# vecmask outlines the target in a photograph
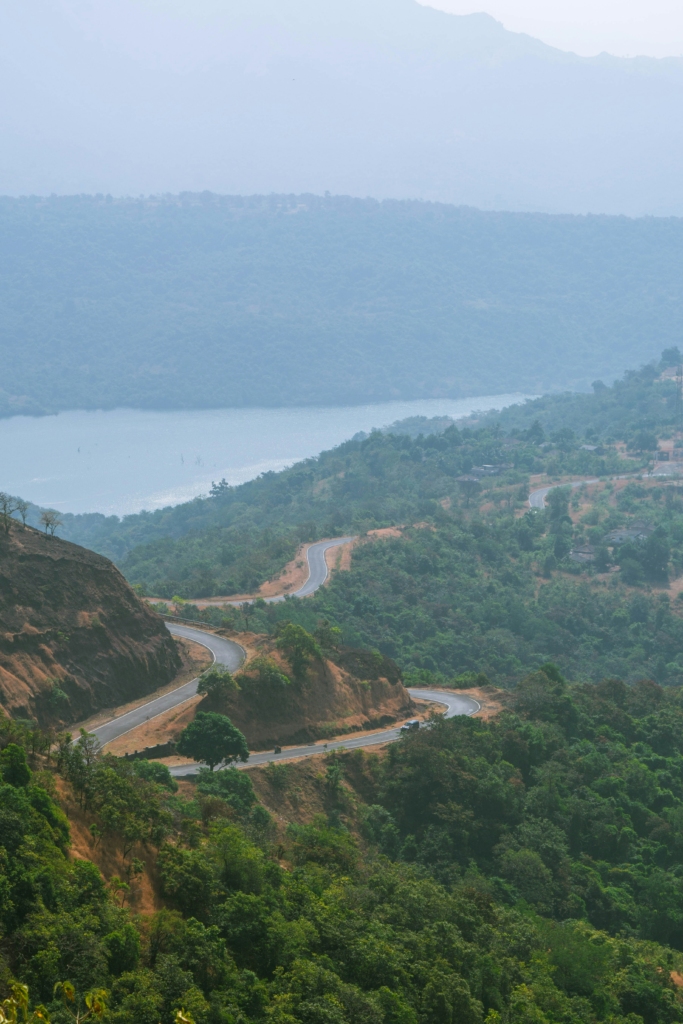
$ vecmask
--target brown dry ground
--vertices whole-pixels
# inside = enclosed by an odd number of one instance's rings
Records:
[[[71,839],[71,858],[92,861],[108,882],[114,875],[126,880],[126,871],[121,844],[112,839],[104,837],[97,840],[90,834],[89,827],[94,815],[85,813],[78,804],[69,785],[57,776],[56,781],[58,799],[69,820]],[[144,872],[130,881],[131,891],[125,902],[133,911],[143,914],[151,914],[163,906],[159,891],[158,875],[156,865],[157,850],[138,842],[130,855],[141,860],[145,866]]]
[[[369,750],[342,751],[332,754],[321,753],[309,758],[267,766],[247,768],[257,796],[273,816],[281,837],[290,822],[305,824],[311,822],[317,814],[340,813],[351,832],[358,836],[361,804],[376,802],[378,769],[387,749],[385,744]],[[88,829],[94,817],[81,809],[68,783],[56,777],[58,799],[69,819],[72,839],[71,857],[93,861],[108,882],[114,876],[127,877],[120,843],[109,839],[95,840]],[[138,844],[130,856],[140,858],[145,866],[143,874],[131,881],[131,891],[126,903],[136,914],[149,915],[163,907],[156,864],[157,849]],[[500,692],[491,687],[462,691],[483,702],[482,712],[488,717],[496,713]],[[333,792],[326,784],[325,769],[332,759],[342,761],[344,779],[338,792]],[[433,712],[434,704],[416,701],[410,716],[425,719]],[[183,778],[179,783],[179,794],[191,800],[196,792],[194,782]],[[164,763],[181,759],[164,759]]]
[[[481,687],[476,687],[464,690],[457,690],[451,691],[472,697],[480,703],[481,709],[473,717],[488,721],[496,716],[509,704],[511,693],[499,689],[491,685]]]
[[[172,679],[179,668],[176,648],[160,617],[140,600],[115,566],[108,559],[68,542],[13,522],[0,531],[0,713],[37,720],[41,726],[66,726],[101,709],[149,694]]]
[[[109,720],[120,716],[162,695],[175,689],[201,674],[212,662],[210,652],[204,647],[191,641],[173,637],[181,660],[181,668],[171,682],[149,694],[127,703],[114,708],[104,709],[91,717],[72,726],[74,732],[82,727],[89,731]]]
[[[245,735],[251,749],[268,749],[275,745],[296,744],[320,738],[381,727],[409,717],[413,707],[410,697],[398,679],[391,682],[386,676],[364,679],[328,660],[312,664],[304,681],[290,687],[281,696],[276,706],[262,698],[252,699],[248,682],[218,708],[208,698],[196,697],[127,733],[107,746],[108,751],[120,756],[174,740],[194,716],[201,704],[202,710],[217,710],[226,714]],[[284,673],[291,674],[291,668],[275,648],[272,638],[251,633],[233,634],[247,652],[246,671],[256,656],[272,658]],[[391,672],[392,663],[386,661],[387,671]]]
[[[318,815],[341,810],[347,827],[354,833],[358,833],[359,804],[373,801],[376,793],[376,776],[380,761],[385,756],[386,748],[373,748],[371,754],[361,750],[331,755],[316,755],[304,760],[282,763],[275,766],[259,766],[248,770],[257,797],[273,816],[282,835],[289,823],[308,824]],[[338,793],[331,793],[325,782],[325,769],[333,757],[343,763],[344,779]]]

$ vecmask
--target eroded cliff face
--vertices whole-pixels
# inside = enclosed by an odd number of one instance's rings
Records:
[[[194,710],[216,710],[227,715],[245,735],[251,749],[264,749],[274,744],[293,744],[368,729],[385,727],[409,715],[415,706],[403,685],[398,667],[391,659],[374,653],[346,648],[333,658],[313,659],[301,679],[294,679],[290,666],[268,637],[254,637],[253,641],[245,645],[249,656],[246,664],[237,677],[240,690],[219,700],[206,696]],[[256,666],[263,657],[292,678],[290,684],[286,686],[260,678]]]
[[[160,618],[135,594],[116,567],[104,557],[70,543],[12,523],[8,534],[0,519],[0,708],[13,717],[35,718],[41,725],[68,725],[101,710],[141,696],[171,681],[181,662],[175,644]]]

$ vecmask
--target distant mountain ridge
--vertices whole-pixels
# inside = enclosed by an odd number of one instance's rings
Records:
[[[581,58],[507,29],[486,14],[455,16],[406,0],[270,0],[182,3],[123,0],[107,5],[71,0],[37,0],[29,5],[4,5],[0,13],[0,86],[10,99],[0,115],[0,193],[147,193],[208,190],[233,193],[330,192],[382,198],[417,198],[497,209],[668,215],[683,214],[679,184],[683,160],[683,139],[677,129],[683,97],[682,59]]]

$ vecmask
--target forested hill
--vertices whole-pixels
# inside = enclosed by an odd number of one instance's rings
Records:
[[[588,388],[597,377],[609,382],[628,365],[634,366],[679,339],[682,318],[683,220],[493,213],[436,204],[310,196],[225,197],[206,194],[136,200],[81,196],[0,200],[0,415],[121,406],[159,408],[360,403],[393,399]]]
[[[658,380],[659,364],[626,375],[617,387],[579,398],[584,415],[584,433],[537,423],[508,435],[495,423],[418,437],[374,432],[279,473],[270,473],[236,488],[219,481],[210,496],[176,507],[119,519],[94,515],[65,517],[65,536],[114,556],[127,578],[152,597],[185,599],[184,615],[200,617],[193,598],[251,593],[293,558],[301,541],[354,534],[363,539],[353,553],[351,570],[335,574],[330,584],[308,600],[258,607],[250,613],[249,628],[269,633],[286,617],[313,631],[321,617],[342,628],[346,643],[378,649],[397,660],[403,670],[431,683],[444,682],[465,672],[482,672],[499,685],[514,685],[528,670],[552,659],[572,679],[599,679],[605,676],[683,683],[683,617],[671,583],[683,572],[683,503],[678,489],[665,481],[613,481],[609,477],[638,472],[646,465],[658,435],[671,434],[676,404],[674,383]],[[532,473],[545,482],[598,477],[602,482],[591,491],[555,492],[547,512],[528,509]],[[613,531],[629,530],[632,523],[645,524],[646,535],[615,546]],[[217,622],[245,628],[242,612],[212,610]],[[587,551],[588,561],[572,560],[574,546]],[[394,526],[380,542],[368,531]],[[568,402],[560,395],[548,405],[565,411]],[[610,411],[602,428],[598,417],[606,403]]]
[[[659,361],[628,372],[611,387],[598,387],[593,394],[559,394],[481,417],[463,430],[454,429],[447,418],[424,422],[419,437],[417,418],[357,438],[278,473],[271,471],[235,488],[217,481],[210,496],[163,509],[119,517],[93,513],[63,516],[62,536],[93,549],[121,564],[136,549],[127,562],[136,583],[144,580],[151,587],[159,585],[159,567],[173,565],[172,577],[186,597],[242,590],[257,585],[300,540],[358,532],[428,515],[439,498],[459,494],[458,476],[483,463],[504,462],[523,490],[530,472],[564,469],[576,473],[611,472],[618,464],[614,441],[626,441],[637,457],[638,438],[644,430],[649,439],[672,426],[675,413],[675,383],[659,381],[659,374],[681,357],[676,347],[665,351]],[[192,573],[193,584],[177,559],[196,561],[201,548],[204,582]],[[154,544],[156,569],[148,576],[140,573],[148,544]],[[586,440],[593,448],[601,441],[607,446],[598,452],[581,448]],[[548,439],[567,429],[559,448]]]

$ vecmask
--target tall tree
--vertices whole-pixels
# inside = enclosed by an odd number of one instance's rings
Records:
[[[194,761],[206,763],[212,772],[216,765],[228,765],[237,761],[247,762],[249,754],[246,738],[226,716],[213,712],[199,712],[194,719],[182,732],[176,745],[176,750],[180,755],[191,757]]]

